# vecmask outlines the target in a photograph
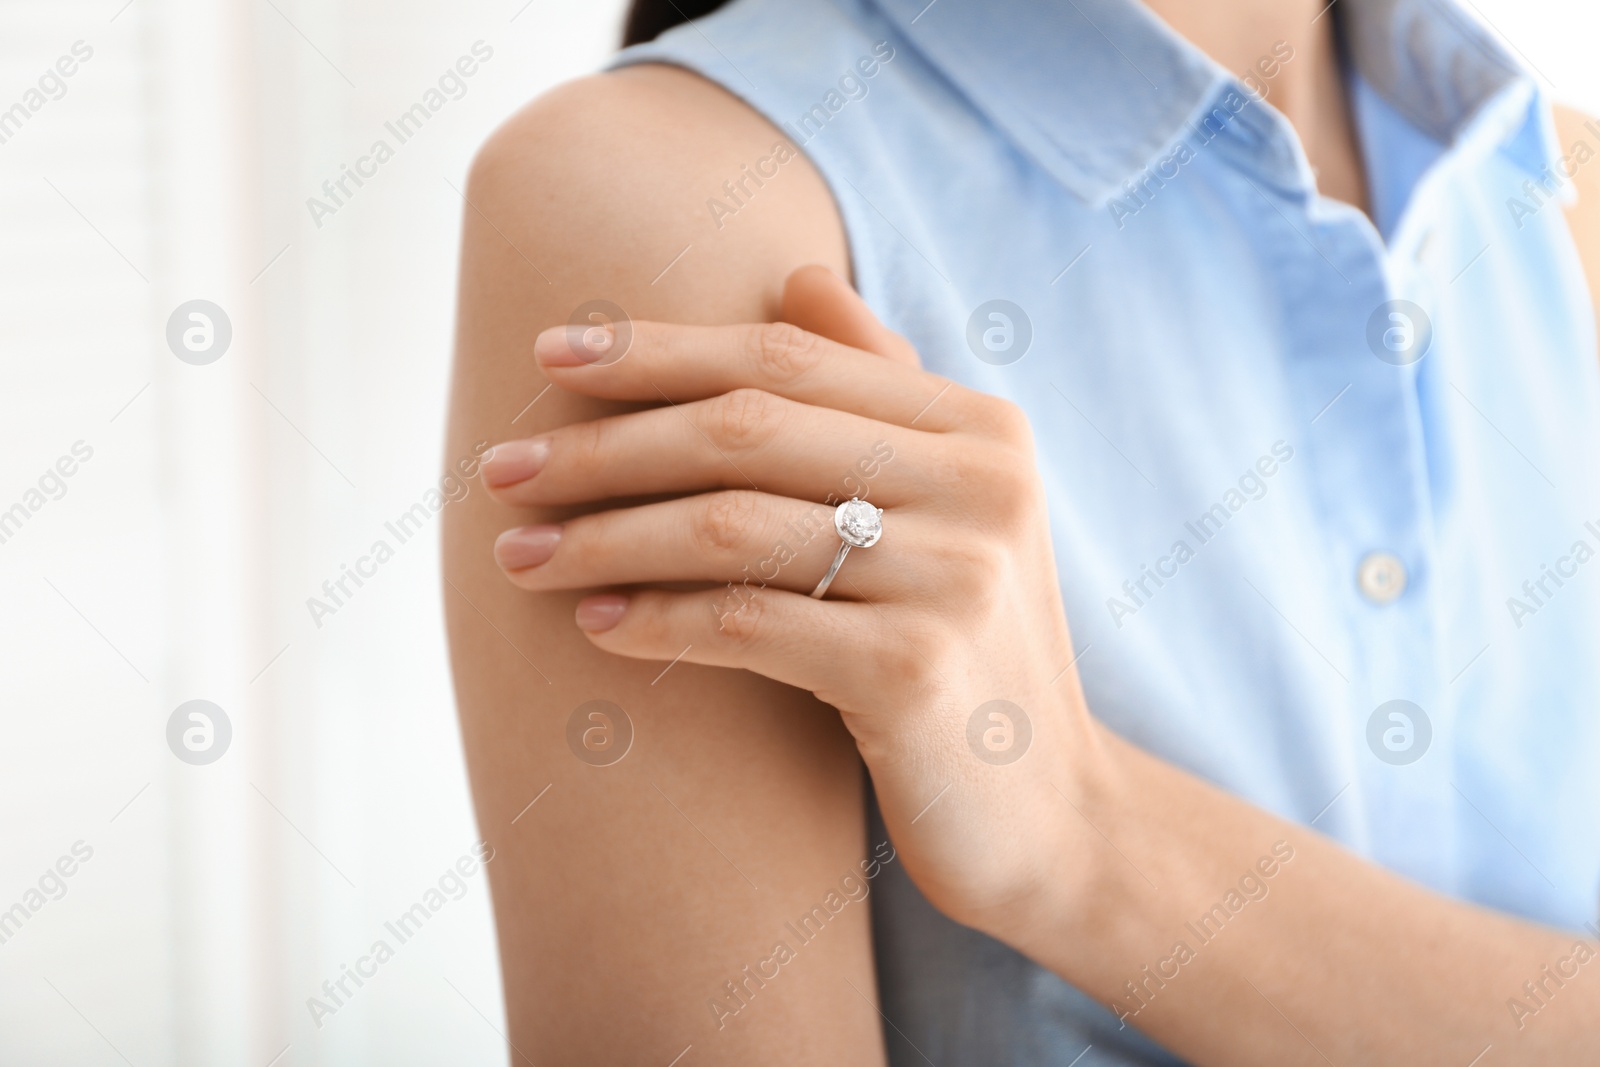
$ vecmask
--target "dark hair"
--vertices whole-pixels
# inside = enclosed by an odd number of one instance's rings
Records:
[[[673,27],[711,13],[725,4],[728,0],[632,0],[624,24],[623,43],[624,47],[653,40],[660,34]]]

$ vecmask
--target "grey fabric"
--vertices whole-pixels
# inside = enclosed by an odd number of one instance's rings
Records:
[[[1131,1027],[1122,1027],[1112,1013],[1072,986],[1003,943],[946,918],[929,903],[908,876],[901,862],[889,863],[875,881],[870,898],[881,1010],[889,1022],[884,1029],[891,1067],[1182,1067],[1182,1062]],[[868,780],[869,845],[889,839]]]

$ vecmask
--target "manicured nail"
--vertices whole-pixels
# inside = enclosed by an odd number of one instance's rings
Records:
[[[494,544],[494,554],[497,562],[505,571],[519,570],[541,565],[548,561],[554,553],[562,535],[562,527],[553,525],[541,525],[522,527],[508,530],[501,534]]]
[[[580,629],[591,633],[604,632],[614,627],[620,620],[628,606],[629,597],[615,594],[603,594],[587,597],[580,601],[576,609],[576,623]]]
[[[531,478],[541,470],[548,458],[551,448],[549,438],[542,437],[498,444],[483,455],[481,462],[481,473],[487,485],[497,488],[514,484]]]
[[[544,367],[571,367],[602,362],[611,350],[615,340],[615,333],[611,326],[598,324],[589,326],[569,325],[552,327],[541,332],[535,340],[534,354],[537,361]]]

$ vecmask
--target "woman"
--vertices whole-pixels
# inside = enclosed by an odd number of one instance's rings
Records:
[[[492,138],[472,169],[450,455],[490,442],[480,493],[449,515],[444,556],[457,688],[479,819],[489,843],[513,1058],[531,1063],[1340,1064],[1594,1063],[1600,1050],[1600,967],[1592,940],[1600,866],[1599,580],[1584,567],[1600,546],[1595,329],[1578,250],[1600,264],[1589,199],[1562,217],[1596,136],[1575,122],[1558,134],[1532,79],[1461,11],[1437,0],[1071,0],[741,0],[621,53],[614,70],[536,100]],[[638,4],[629,23],[633,43],[683,19],[677,5]]]

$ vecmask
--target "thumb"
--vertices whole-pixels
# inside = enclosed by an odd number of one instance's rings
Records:
[[[910,342],[881,323],[851,286],[826,266],[811,264],[797,268],[786,279],[779,319],[835,342],[874,353],[899,363],[920,367],[920,359]]]

